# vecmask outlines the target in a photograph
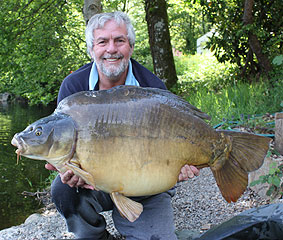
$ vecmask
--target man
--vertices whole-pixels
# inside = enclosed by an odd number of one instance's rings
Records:
[[[174,189],[153,196],[137,197],[132,199],[143,204],[144,210],[138,219],[132,223],[122,217],[113,203],[109,195],[101,191],[97,191],[91,186],[86,184],[83,179],[75,175],[69,170],[56,178],[52,184],[52,198],[58,210],[64,217],[68,226],[68,230],[75,233],[76,237],[94,239],[113,239],[105,229],[106,223],[103,217],[99,213],[103,211],[113,210],[112,216],[115,226],[120,233],[128,239],[139,239],[143,240],[152,239],[162,239],[170,240],[176,239],[174,231],[173,212],[171,204],[171,197],[176,193]],[[58,99],[58,104],[63,98],[80,91],[109,89],[115,86],[122,85],[134,85],[144,87],[154,87],[163,89],[167,89],[161,80],[130,57],[133,52],[135,40],[135,35],[133,27],[127,15],[121,12],[97,14],[91,18],[86,29],[86,40],[89,53],[95,62],[87,64],[71,74],[64,80],[60,88]],[[192,166],[190,167],[186,165],[182,169],[178,179],[181,181],[190,178],[199,173],[198,169]],[[46,163],[46,168],[50,170],[57,170],[51,165]],[[111,168],[108,173],[111,174]]]

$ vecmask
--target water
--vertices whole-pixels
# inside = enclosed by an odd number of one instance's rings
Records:
[[[18,104],[5,104],[0,103],[0,230],[6,228],[23,223],[27,217],[41,207],[34,197],[26,196],[22,195],[22,191],[35,192],[42,186],[42,182],[49,176],[49,172],[44,167],[45,162],[33,160],[22,157],[18,165],[16,163],[16,156],[15,152],[16,148],[11,145],[11,140],[14,134],[21,131],[26,128],[27,125],[42,117],[46,116],[53,112],[55,106],[43,107],[36,106],[30,107],[26,105]]]

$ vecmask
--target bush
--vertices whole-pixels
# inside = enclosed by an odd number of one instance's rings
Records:
[[[177,71],[178,79],[179,79],[177,85],[171,90],[178,94],[184,94],[188,91],[194,91],[199,90],[204,88],[207,89],[217,91],[228,85],[232,82],[233,83],[236,81],[237,71],[234,65],[228,64],[219,63],[215,57],[208,53],[208,54],[184,56],[178,57],[175,58],[175,62]]]

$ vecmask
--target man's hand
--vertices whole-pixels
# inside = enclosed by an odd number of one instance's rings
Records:
[[[84,180],[78,176],[74,174],[71,170],[69,170],[64,173],[60,173],[60,175],[62,183],[69,185],[71,187],[79,187],[88,189],[93,190],[94,190],[94,187],[88,184],[86,184]],[[49,170],[53,170],[58,171],[54,166],[48,163],[48,164],[45,165],[45,168]]]
[[[200,171],[199,170],[199,169],[194,166],[190,165],[191,166],[187,165],[184,165],[181,169],[181,171],[179,175],[178,179],[179,183],[181,181],[189,180],[187,179],[192,178],[195,176],[198,176]]]

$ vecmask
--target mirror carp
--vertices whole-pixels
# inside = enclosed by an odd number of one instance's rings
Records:
[[[136,220],[143,210],[143,206],[127,197],[134,196],[144,196],[158,194],[171,188],[176,184],[180,170],[185,164],[193,165],[199,168],[210,167],[219,188],[226,201],[235,202],[246,189],[248,182],[248,172],[258,169],[262,164],[269,147],[270,138],[247,133],[227,131],[218,131],[209,126],[206,122],[210,117],[181,98],[166,90],[128,86],[119,86],[107,90],[78,92],[62,100],[59,104],[54,113],[31,124],[23,131],[16,134],[12,140],[12,144],[18,148],[16,153],[31,159],[46,160],[54,166],[61,172],[71,170],[96,189],[109,193],[114,203],[122,215],[132,222]]]

